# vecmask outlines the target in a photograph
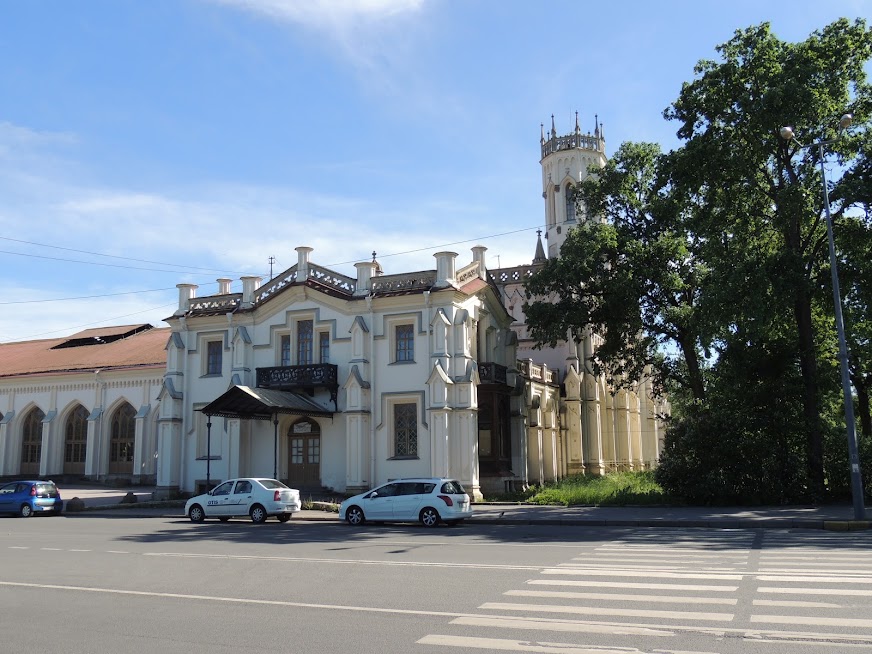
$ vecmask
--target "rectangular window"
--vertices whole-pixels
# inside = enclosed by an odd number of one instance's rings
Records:
[[[416,457],[418,440],[417,435],[417,403],[394,404],[394,426],[395,448],[395,456],[400,457]]]
[[[319,363],[326,364],[330,362],[330,341],[328,332],[319,332]]]
[[[396,349],[395,354],[395,361],[400,362],[410,362],[414,361],[414,336],[413,325],[409,324],[397,325],[395,328]]]
[[[313,320],[303,320],[297,322],[297,365],[307,365],[312,363],[313,347]]]
[[[280,342],[280,366],[287,366],[291,365],[290,355],[291,339],[290,341],[290,335],[281,335]]]
[[[207,356],[206,375],[222,375],[222,366],[223,344],[221,341],[209,341],[207,344]]]

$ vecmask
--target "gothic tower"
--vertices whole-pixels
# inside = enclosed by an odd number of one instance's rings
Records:
[[[597,118],[594,133],[581,134],[577,111],[574,131],[570,135],[558,136],[555,127],[553,114],[551,128],[547,140],[543,124],[541,128],[541,158],[543,198],[545,202],[547,253],[548,259],[559,256],[560,249],[566,238],[567,231],[587,217],[577,215],[575,204],[571,196],[572,186],[588,177],[591,166],[600,168],[606,165],[605,143],[601,126]]]

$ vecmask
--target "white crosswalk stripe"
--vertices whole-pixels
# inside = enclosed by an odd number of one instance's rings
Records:
[[[800,652],[872,651],[872,600],[872,535],[818,535],[740,530],[638,530],[626,536],[583,551],[566,562],[542,569],[521,588],[509,588],[502,593],[507,601],[487,601],[478,606],[478,614],[453,618],[440,633],[429,634],[417,642],[432,648],[573,654],[731,654],[748,651],[777,654],[787,646],[805,646]],[[704,648],[670,649],[667,642],[679,637]]]

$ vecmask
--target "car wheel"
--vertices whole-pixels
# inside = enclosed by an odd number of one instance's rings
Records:
[[[259,524],[265,522],[267,518],[267,513],[265,509],[260,504],[256,504],[251,507],[249,513],[250,517],[253,523]]]
[[[277,517],[280,522],[285,523],[289,521],[292,515],[288,514],[279,514]]]
[[[33,507],[29,504],[26,503],[21,505],[19,512],[19,515],[24,518],[32,517],[33,513]]]
[[[356,506],[352,506],[347,509],[345,518],[349,525],[356,526],[362,525],[366,520],[362,509]]]
[[[427,507],[422,510],[419,517],[422,524],[426,527],[436,527],[440,521],[439,513],[431,507]]]
[[[189,517],[191,521],[196,523],[203,522],[205,518],[205,513],[203,509],[199,504],[195,504],[190,508],[189,513]]]
[[[219,518],[220,523],[221,522],[227,522],[231,519],[230,518],[229,516],[223,516]]]

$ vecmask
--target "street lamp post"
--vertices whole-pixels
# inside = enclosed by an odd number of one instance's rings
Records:
[[[802,148],[818,147],[822,179],[824,206],[825,210],[836,324],[838,337],[840,363],[849,454],[849,460],[854,516],[855,520],[865,520],[863,489],[856,436],[852,394],[849,373],[847,350],[843,319],[831,213],[825,169],[825,153],[824,146],[834,143],[836,139],[822,140],[806,146],[796,141],[792,127],[781,127],[780,136],[788,141],[793,140]],[[852,123],[852,114],[844,114],[839,122],[839,134]]]

